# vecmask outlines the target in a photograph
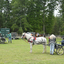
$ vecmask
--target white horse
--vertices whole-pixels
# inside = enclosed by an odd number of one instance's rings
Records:
[[[32,45],[35,44],[42,44],[43,46],[43,53],[46,52],[46,45],[47,41],[45,37],[33,37],[32,35],[25,33],[23,33],[22,36],[22,38],[27,38],[27,39],[30,44],[30,54],[32,51]]]

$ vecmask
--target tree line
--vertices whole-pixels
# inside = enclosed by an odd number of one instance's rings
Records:
[[[38,32],[42,34],[43,33],[49,34],[53,33],[57,35],[59,34],[63,35],[64,33],[64,3],[63,5],[64,1],[64,0],[0,0],[0,28],[10,28],[11,32],[18,32],[20,34],[23,32]],[[60,15],[59,15],[55,17],[54,14],[54,10],[57,10],[58,9],[59,11]],[[57,7],[59,4],[60,6],[59,10],[58,8]]]

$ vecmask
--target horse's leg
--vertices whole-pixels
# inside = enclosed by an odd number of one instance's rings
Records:
[[[43,54],[45,50],[45,46],[43,44],[43,52],[42,52]]]
[[[43,48],[43,53],[46,52],[46,45],[44,43]]]
[[[30,53],[32,53],[32,43],[30,43]]]

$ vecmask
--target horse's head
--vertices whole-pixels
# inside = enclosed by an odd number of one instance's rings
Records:
[[[21,39],[25,38],[25,36],[26,38],[25,33],[22,33]]]

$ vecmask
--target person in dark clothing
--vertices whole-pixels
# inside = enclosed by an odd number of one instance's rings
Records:
[[[63,40],[61,42],[62,45],[64,45],[64,37]]]
[[[43,37],[45,37],[45,33],[44,32]]]

